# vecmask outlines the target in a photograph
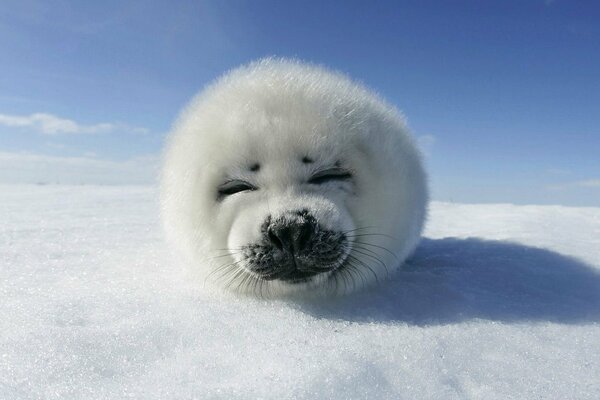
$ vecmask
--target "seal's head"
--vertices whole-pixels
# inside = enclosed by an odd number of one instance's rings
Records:
[[[192,269],[200,274],[206,282],[213,282],[236,291],[263,295],[345,293],[384,278],[402,263],[417,244],[424,221],[427,197],[425,179],[419,155],[399,112],[373,93],[338,73],[291,60],[265,59],[230,72],[199,94],[181,115],[170,136],[165,156],[161,187],[163,222],[171,241],[187,258]]]

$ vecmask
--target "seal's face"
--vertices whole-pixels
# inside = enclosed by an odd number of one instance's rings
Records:
[[[271,120],[278,120],[276,126],[270,125],[271,134],[266,136],[256,135],[247,127],[260,125],[255,112],[245,116],[242,131],[234,135],[237,139],[237,150],[226,162],[222,163],[214,189],[215,212],[219,217],[219,223],[226,231],[218,248],[224,249],[223,259],[230,255],[232,262],[223,264],[211,276],[227,285],[265,285],[257,282],[269,282],[269,286],[288,291],[323,284],[335,274],[347,267],[355,236],[356,220],[352,206],[359,191],[360,174],[357,170],[363,158],[354,144],[330,144],[335,128],[327,125],[325,116],[318,121],[319,114],[315,109],[311,114],[313,131],[309,134],[295,132],[296,119],[281,115],[271,115]],[[237,275],[246,277],[246,281],[233,278]],[[295,144],[285,147],[286,142]],[[296,109],[295,117],[301,112]]]
[[[346,293],[384,278],[403,261],[416,245],[424,219],[426,200],[425,181],[418,154],[397,111],[360,86],[343,77],[319,68],[282,60],[265,60],[225,76],[193,101],[175,126],[166,152],[161,185],[163,221],[172,241],[187,257],[193,270],[204,277],[204,282],[213,282],[235,291],[266,295],[296,293]]]
[[[284,208],[275,214],[269,212],[264,219],[246,218],[242,215],[237,218],[232,226],[229,239],[231,249],[241,249],[232,252],[235,259],[241,266],[258,278],[269,281],[276,280],[291,284],[297,284],[309,282],[320,274],[325,274],[333,271],[342,266],[348,254],[351,244],[346,233],[352,230],[346,228],[351,225],[351,218],[339,218],[339,213],[335,213],[338,218],[332,219],[316,207],[311,207],[311,201],[306,201],[306,208]],[[252,232],[259,227],[258,234]],[[253,234],[244,235],[243,231]]]
[[[309,156],[298,156],[285,161],[264,159],[251,165],[248,172],[240,176],[227,176],[226,180],[217,187],[217,199],[221,213],[230,215],[226,247],[232,256],[236,265],[260,280],[277,281],[281,284],[298,285],[320,280],[339,268],[343,267],[352,246],[352,233],[356,224],[346,205],[355,194],[355,180],[351,169],[340,161],[323,165]]]

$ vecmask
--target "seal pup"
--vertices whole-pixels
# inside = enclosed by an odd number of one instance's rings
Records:
[[[427,197],[426,177],[419,152],[399,111],[370,90],[340,73],[295,60],[266,58],[230,71],[200,92],[179,116],[167,140],[161,179],[162,220],[169,240],[184,257],[191,270],[206,282],[237,292],[266,296],[344,294],[370,285],[387,277],[404,262],[418,243],[426,215]]]

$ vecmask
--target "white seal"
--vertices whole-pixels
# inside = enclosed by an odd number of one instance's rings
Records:
[[[293,60],[268,58],[236,69],[223,76],[193,99],[176,122],[167,142],[161,181],[162,218],[168,237],[202,281],[238,292],[267,296],[302,294],[343,294],[369,285],[387,277],[404,262],[418,243],[426,214],[427,196],[426,178],[419,153],[400,113],[374,93],[339,73]]]

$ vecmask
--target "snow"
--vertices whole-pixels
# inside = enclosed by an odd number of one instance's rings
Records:
[[[255,300],[211,292],[188,280],[164,245],[157,214],[156,190],[145,186],[50,186],[0,185],[0,399],[205,399],[358,398],[381,399],[425,398],[446,399],[600,398],[600,208],[433,203],[424,241],[406,267],[386,284],[358,295],[325,302],[303,302]]]

